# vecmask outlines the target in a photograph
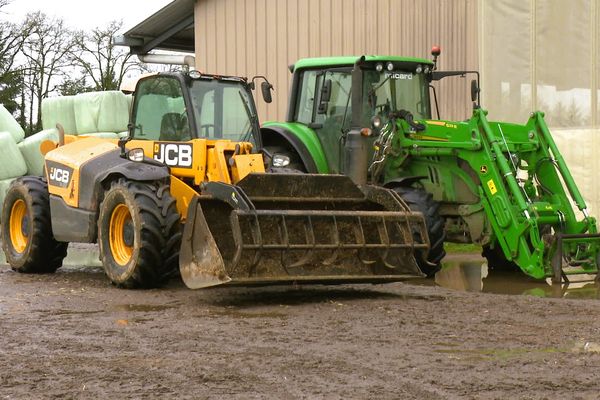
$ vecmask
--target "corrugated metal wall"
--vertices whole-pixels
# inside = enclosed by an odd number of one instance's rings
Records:
[[[268,106],[258,100],[262,120],[285,118],[291,75],[286,67],[303,57],[373,54],[390,54],[429,58],[430,47],[435,44],[442,46],[439,69],[478,69],[477,36],[477,0],[208,0],[198,0],[195,11],[197,68],[205,72],[247,76],[266,75],[276,88],[274,102]],[[443,118],[464,118],[469,114],[468,87],[466,80],[451,78],[454,82],[447,82],[438,90]]]
[[[600,168],[600,72],[600,0],[481,0],[480,7],[481,18],[480,51],[483,80],[483,104],[489,111],[489,119],[524,123],[532,110],[543,110],[554,137],[593,215],[600,216],[600,181],[597,174]]]

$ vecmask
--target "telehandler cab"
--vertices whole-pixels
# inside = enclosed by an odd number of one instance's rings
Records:
[[[178,267],[185,284],[192,289],[226,284],[389,282],[422,275],[415,261],[415,253],[425,258],[430,246],[422,213],[411,211],[397,193],[378,186],[354,184],[347,176],[291,173],[288,158],[265,150],[261,141],[257,115],[251,91],[255,83],[244,78],[203,74],[193,70],[188,73],[162,73],[142,78],[137,84],[131,113],[129,137],[119,140],[67,137],[58,143],[46,142],[41,145],[45,154],[45,178],[25,177],[16,180],[7,193],[2,213],[2,243],[8,262],[16,271],[34,273],[53,272],[62,265],[68,242],[99,243],[101,261],[110,280],[120,287],[154,287],[165,283]],[[270,100],[269,83],[262,83],[264,98]]]

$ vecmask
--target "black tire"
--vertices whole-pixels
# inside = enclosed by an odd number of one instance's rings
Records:
[[[430,243],[430,250],[426,259],[423,253],[418,252],[415,256],[418,265],[422,272],[428,277],[433,277],[441,268],[441,262],[446,254],[444,247],[445,234],[444,227],[444,220],[439,214],[439,203],[434,200],[431,194],[421,189],[409,187],[395,187],[391,188],[398,193],[407,204],[412,211],[422,212],[424,216]],[[419,232],[412,233],[420,240]]]
[[[498,243],[496,243],[493,249],[489,245],[482,247],[482,257],[486,258],[488,263],[488,268],[491,270],[518,271],[521,270],[517,264],[512,261],[507,260],[503,252]]]
[[[68,243],[56,241],[53,236],[47,183],[40,177],[27,176],[16,179],[8,189],[2,209],[2,247],[5,253],[7,261],[13,270],[22,273],[52,273],[62,266],[63,260],[66,256]],[[11,234],[11,217],[12,213],[15,219],[21,227],[21,234],[16,237]],[[17,217],[19,208],[23,214],[22,218]],[[13,238],[21,243],[13,243]]]
[[[106,273],[112,283],[119,287],[128,288],[152,288],[164,285],[177,272],[181,234],[180,217],[177,211],[175,200],[169,192],[169,185],[161,183],[145,183],[120,179],[113,182],[107,191],[101,204],[98,225],[98,240],[100,248],[100,257]],[[124,221],[121,226],[116,222],[120,217]]]

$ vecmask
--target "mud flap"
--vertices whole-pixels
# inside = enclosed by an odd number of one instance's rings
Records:
[[[186,286],[192,289],[199,289],[223,284],[232,280],[226,273],[223,259],[213,236],[210,231],[202,210],[198,202],[198,197],[194,197],[191,202],[188,209],[188,213],[183,235],[179,261],[181,276]]]

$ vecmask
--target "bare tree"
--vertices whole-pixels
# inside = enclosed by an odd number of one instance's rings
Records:
[[[22,71],[20,67],[16,65],[17,55],[21,50],[27,33],[22,26],[5,21],[0,24],[0,104],[2,104],[10,111],[14,113],[19,107],[19,98],[23,88],[22,75]],[[11,2],[8,0],[0,0],[0,14],[3,7]]]
[[[119,47],[113,45],[113,37],[122,27],[122,21],[113,21],[103,28],[97,28],[89,32],[79,31],[75,33],[74,40],[74,45],[69,53],[73,65],[81,68],[83,75],[87,78],[91,79],[94,90],[117,90],[128,72],[133,69],[140,69],[139,63],[135,60],[131,59],[131,54]]]
[[[29,33],[23,44],[22,52],[26,60],[26,75],[25,84],[30,94],[29,105],[29,125],[31,129],[36,130],[41,128],[41,117],[40,113],[42,99],[55,91],[59,83],[59,79],[68,73],[69,60],[67,56],[72,46],[71,32],[66,28],[62,19],[52,19],[40,12],[27,14],[24,25]]]

